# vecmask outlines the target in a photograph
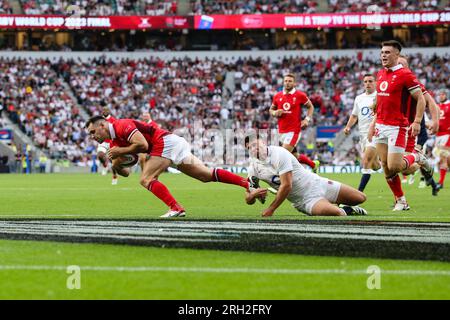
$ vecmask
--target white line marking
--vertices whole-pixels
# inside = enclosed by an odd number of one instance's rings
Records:
[[[154,266],[80,266],[81,271],[127,272],[180,272],[203,273],[226,273],[269,274],[333,274],[356,275],[366,275],[368,271],[364,270],[330,269],[275,269],[253,268],[225,268],[203,267],[176,267]],[[68,266],[33,265],[0,265],[0,271],[16,270],[35,271],[66,271]],[[450,270],[381,270],[381,274],[398,275],[450,276]]]

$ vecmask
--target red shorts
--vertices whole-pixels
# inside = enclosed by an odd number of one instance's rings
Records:
[[[301,132],[289,132],[285,133],[280,133],[279,136],[279,140],[283,145],[286,144],[294,147],[299,143],[301,136]]]
[[[412,130],[409,130],[407,136],[406,146],[405,151],[407,153],[413,153],[417,140],[417,136],[415,137],[412,136]]]

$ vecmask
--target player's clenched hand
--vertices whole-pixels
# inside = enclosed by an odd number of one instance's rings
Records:
[[[113,160],[114,159],[120,156],[121,154],[121,153],[118,147],[114,147],[110,149],[109,149],[107,154],[109,159]]]
[[[275,111],[271,114],[275,117],[280,117],[285,113],[284,110],[280,109]]]
[[[250,192],[250,193],[253,198],[256,198],[265,199],[267,195],[267,191],[269,191],[265,188],[258,188]]]
[[[309,121],[305,119],[301,121],[301,127],[302,129],[306,128],[309,124]]]
[[[347,135],[350,133],[350,128],[346,126],[343,131],[344,131],[344,134]]]
[[[439,123],[434,121],[430,121],[432,122],[428,124],[427,127],[431,132],[432,135],[433,133],[433,135],[437,133],[439,129]]]
[[[412,123],[409,129],[410,131],[411,129],[411,133],[413,137],[419,136],[418,135],[420,132],[420,123],[415,122],[413,123]]]
[[[269,208],[268,208],[262,211],[262,217],[270,217],[274,214],[274,210],[273,210]]]

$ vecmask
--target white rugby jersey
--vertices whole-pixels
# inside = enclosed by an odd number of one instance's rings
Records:
[[[377,93],[375,90],[372,94],[368,94],[364,93],[359,95],[355,98],[353,110],[351,114],[358,117],[358,128],[361,135],[367,135],[369,128],[370,124],[373,119],[372,109],[371,108]]]
[[[292,190],[286,199],[293,203],[298,203],[302,201],[311,184],[316,183],[320,178],[319,176],[305,169],[291,153],[282,147],[274,146],[268,146],[268,157],[264,160],[260,160],[256,158],[250,158],[250,164],[248,170],[248,176],[254,176],[267,183],[276,190],[278,190],[280,185],[280,175],[292,171],[293,177],[293,181]]]

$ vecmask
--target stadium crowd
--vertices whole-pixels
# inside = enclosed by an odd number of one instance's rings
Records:
[[[52,68],[50,62],[43,60],[6,59],[0,57],[0,87],[0,104],[6,107],[6,112],[11,120],[19,125],[23,132],[32,138],[36,145],[49,153],[52,158],[57,159],[64,158],[76,163],[85,157],[84,146],[86,134],[84,128],[84,121],[79,114],[79,110],[68,93],[63,83]]]
[[[198,15],[205,14],[265,14],[288,13],[316,13],[317,1],[301,0],[285,0],[281,1],[269,0],[256,0],[246,1],[242,0],[228,1],[225,0],[219,1],[195,0],[191,0],[191,4],[192,14]]]
[[[245,129],[254,128],[271,129],[276,127],[276,121],[270,117],[268,111],[274,94],[282,88],[282,75],[290,71],[298,76],[298,89],[307,93],[315,106],[314,123],[322,125],[345,125],[352,108],[355,96],[362,92],[361,78],[364,73],[375,73],[379,68],[379,62],[359,57],[355,58],[345,57],[328,59],[312,58],[286,58],[279,63],[262,59],[240,59],[232,64],[212,59],[197,60],[188,58],[171,60],[166,62],[157,59],[112,61],[104,58],[83,62],[71,60],[61,61],[52,65],[47,61],[19,60],[0,60],[0,70],[3,74],[0,83],[4,89],[0,94],[0,104],[7,106],[6,110],[34,140],[39,145],[49,150],[53,157],[67,157],[75,162],[81,161],[84,151],[94,149],[82,129],[83,124],[76,106],[76,102],[91,115],[101,113],[103,107],[108,107],[113,115],[120,118],[139,118],[143,112],[150,111],[154,120],[169,130],[182,128],[198,135],[206,129]],[[450,71],[449,56],[427,58],[418,55],[411,57],[410,63],[419,80],[431,91],[450,86]],[[322,157],[324,162],[336,160],[333,149],[326,145],[311,151],[314,157]],[[64,79],[69,85],[78,101],[72,101],[59,79]],[[203,140],[195,141],[194,149],[211,145],[211,139],[205,136]],[[357,154],[352,149],[350,155]]]
[[[79,0],[75,1],[57,0],[34,0],[30,1],[22,1],[21,4],[25,14],[47,14],[70,15],[75,14],[96,16],[119,15],[171,15],[176,14],[177,2],[169,0],[158,1],[154,0]]]
[[[190,0],[188,11],[182,13],[183,15],[224,14],[265,14],[288,13],[315,13],[320,11],[337,12],[373,12],[396,11],[427,10],[435,10],[440,9],[440,0],[430,0],[420,1],[414,0],[385,0],[377,1],[375,5],[372,0],[328,0],[325,6],[320,8],[319,1],[309,0],[252,0],[248,1],[240,0],[221,0],[217,1],[203,0]],[[160,1],[152,0],[79,0],[75,1],[59,0],[32,0],[30,1],[20,1],[25,14],[53,14],[70,15],[76,13],[83,15],[101,16],[112,15],[178,15],[178,0],[164,0]],[[6,0],[0,0],[0,10],[6,10],[5,13],[11,13]]]
[[[8,1],[9,0],[0,0],[0,14],[12,14],[12,9]]]
[[[374,5],[374,1],[370,0],[328,0],[329,8],[329,12],[373,12],[408,11],[421,10],[419,11],[434,10],[439,10],[439,0],[426,0],[422,1],[412,0],[385,0],[377,1]]]

